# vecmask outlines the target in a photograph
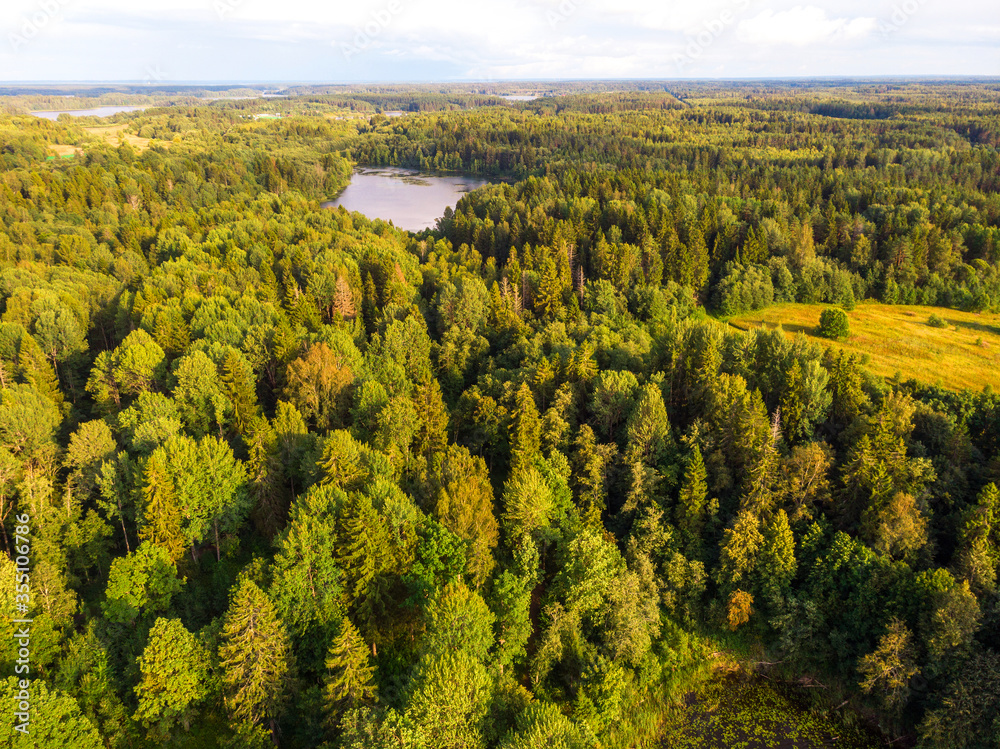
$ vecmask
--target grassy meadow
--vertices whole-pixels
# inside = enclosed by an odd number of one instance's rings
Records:
[[[869,368],[878,375],[893,377],[898,373],[904,380],[911,379],[955,389],[967,388],[978,391],[988,384],[1000,389],[1000,314],[962,312],[944,308],[863,303],[847,313],[850,323],[850,337],[839,341],[831,341],[818,335],[820,313],[830,305],[789,303],[776,305],[732,318],[729,324],[743,331],[756,327],[774,328],[780,325],[789,336],[802,333],[824,345],[832,345],[870,357]],[[934,327],[927,321],[935,314],[946,323],[946,327]]]
[[[126,123],[103,126],[83,127],[84,131],[103,140],[109,144],[116,147],[123,141],[128,143],[138,151],[143,151],[151,145],[151,139],[141,137],[129,132],[130,124]],[[161,145],[170,146],[169,142],[161,141]]]
[[[765,677],[734,672],[706,684],[699,692],[689,695],[682,707],[671,712],[664,721],[662,747],[676,749],[823,749],[834,746],[849,747],[853,749],[876,749],[885,742],[865,727],[853,712],[841,713],[813,701],[804,689],[795,685],[772,681]]]

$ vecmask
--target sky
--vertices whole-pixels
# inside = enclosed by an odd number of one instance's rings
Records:
[[[503,81],[507,80],[948,75],[1000,75],[1000,9],[995,0],[684,0],[325,0],[3,0],[0,10],[0,81],[141,81],[149,83],[226,82]]]

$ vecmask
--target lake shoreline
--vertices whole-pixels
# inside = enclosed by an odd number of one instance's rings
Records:
[[[389,221],[396,227],[415,233],[434,229],[447,208],[453,208],[465,194],[491,183],[487,178],[455,172],[423,171],[406,167],[374,165],[356,165],[349,182],[333,197],[319,203],[324,210],[342,207],[349,211],[361,213],[369,218]]]
[[[152,105],[108,105],[104,106],[75,109],[49,110],[33,110],[28,113],[38,118],[56,122],[61,114],[67,114],[73,117],[89,117],[106,118],[122,113],[130,113],[147,109]]]

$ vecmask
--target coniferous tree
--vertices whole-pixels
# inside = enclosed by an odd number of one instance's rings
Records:
[[[252,373],[244,358],[237,353],[235,349],[229,349],[222,363],[220,377],[220,383],[224,394],[231,405],[233,417],[233,423],[239,433],[245,437],[249,434],[250,430],[258,411],[257,401]]]
[[[182,517],[173,480],[168,470],[166,453],[161,449],[156,451],[149,457],[143,470],[143,496],[142,519],[139,531],[139,540],[148,541],[164,549],[173,560],[179,559],[184,553],[185,543],[182,527]]]
[[[135,690],[139,702],[136,717],[148,728],[154,728],[156,736],[166,739],[175,723],[180,722],[185,731],[189,730],[194,711],[198,703],[206,697],[209,656],[203,645],[176,619],[158,618],[150,632],[149,641],[138,661],[142,677]]]
[[[576,483],[577,499],[584,521],[593,528],[602,527],[602,516],[607,508],[608,476],[612,462],[617,453],[617,447],[613,445],[597,444],[593,429],[587,424],[582,424],[579,430],[575,444],[573,477]]]
[[[864,676],[860,684],[863,691],[870,693],[877,690],[880,699],[886,707],[895,712],[902,710],[909,697],[911,679],[919,670],[916,664],[912,643],[912,634],[901,620],[893,619],[890,623],[887,631],[880,639],[875,651],[863,657],[858,664],[858,672]]]
[[[995,591],[998,569],[1000,565],[1000,490],[992,483],[984,487],[977,499],[977,503],[966,511],[964,521],[959,533],[959,548],[956,554],[956,568],[978,594],[989,593]]]
[[[351,492],[342,508],[335,527],[339,545],[336,551],[336,561],[345,574],[345,588],[349,601],[356,605],[364,599],[374,578],[391,565],[389,538],[384,521],[374,509],[370,498],[365,494]]]
[[[361,705],[373,703],[377,698],[377,689],[373,679],[374,668],[369,661],[369,651],[360,633],[346,616],[342,619],[340,633],[331,644],[325,662],[327,673],[324,690],[324,701],[328,714],[333,722],[346,710]]]
[[[522,384],[516,394],[513,413],[510,426],[511,468],[512,472],[530,464],[539,451],[540,445],[541,419],[533,396],[527,384]]]
[[[689,452],[675,513],[676,522],[684,537],[686,555],[692,559],[702,559],[704,546],[703,533],[708,509],[707,502],[707,474],[701,452],[697,444],[692,444]]]
[[[225,702],[233,723],[268,727],[275,736],[278,721],[286,709],[293,670],[293,663],[286,631],[265,593],[252,580],[244,579],[238,585],[229,605],[223,625],[219,656],[225,690]]]

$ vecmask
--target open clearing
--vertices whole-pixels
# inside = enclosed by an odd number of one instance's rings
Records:
[[[153,140],[140,137],[126,131],[128,124],[119,124],[115,125],[90,127],[82,128],[87,132],[100,138],[102,138],[111,145],[117,147],[121,141],[123,139],[138,151],[142,151],[148,148]],[[169,142],[159,141],[162,145],[169,146]]]
[[[53,144],[48,147],[57,157],[66,158],[72,157],[82,153],[82,150],[77,146],[65,144]]]
[[[732,318],[728,323],[741,330],[759,327],[776,328],[779,324],[790,336],[801,332],[821,344],[837,346],[852,352],[870,355],[869,369],[876,374],[891,378],[898,372],[904,380],[911,379],[955,389],[967,388],[978,391],[988,384],[1000,389],[1000,314],[962,312],[946,308],[862,303],[848,313],[851,335],[843,341],[831,341],[817,335],[820,313],[830,305],[814,304],[781,304]],[[928,324],[928,318],[935,313],[947,323],[947,327],[937,328]]]
[[[825,749],[831,747],[843,747],[853,749],[877,749],[885,744],[850,715],[845,719],[844,715],[812,703],[805,689],[768,680],[762,677],[733,674],[712,681],[686,699],[682,708],[673,710],[664,721],[662,747],[672,749]]]

